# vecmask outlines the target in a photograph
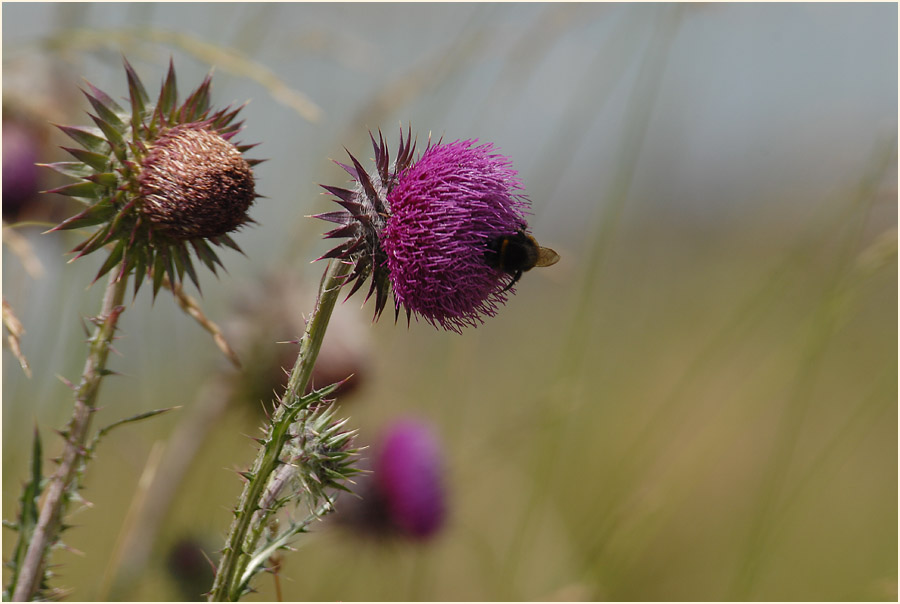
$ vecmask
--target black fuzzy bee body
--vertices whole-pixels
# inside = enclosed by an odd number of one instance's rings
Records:
[[[519,230],[515,234],[496,237],[488,241],[485,253],[485,259],[489,266],[513,276],[512,280],[502,291],[504,292],[511,288],[521,277],[523,273],[535,267],[551,266],[560,260],[559,254],[552,249],[540,246],[534,238],[523,230]]]

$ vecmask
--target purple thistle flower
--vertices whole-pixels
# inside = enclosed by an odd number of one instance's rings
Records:
[[[339,506],[335,520],[358,536],[380,539],[408,539],[425,541],[435,536],[445,525],[447,513],[441,445],[428,425],[420,421],[408,418],[395,421],[383,435],[380,443],[373,448],[373,459],[365,460],[368,470],[360,474],[352,490],[359,497],[346,500]]]
[[[432,536],[443,526],[446,514],[442,461],[439,443],[428,426],[418,421],[406,419],[394,423],[383,442],[375,463],[374,474],[375,488],[378,498],[383,504],[390,523],[403,534],[422,539]]]
[[[473,146],[478,140],[467,140],[429,147],[419,161],[405,172],[389,196],[391,215],[382,237],[397,309],[402,305],[408,313],[416,313],[434,325],[458,332],[465,325],[477,326],[483,315],[495,316],[498,304],[505,303],[504,272],[489,265],[486,259],[486,246],[494,239],[515,234],[527,226],[523,215],[529,207],[528,200],[516,193],[523,188],[507,158],[494,152],[491,144]]]
[[[476,145],[478,139],[430,144],[419,159],[413,162],[414,144],[409,133],[404,143],[402,132],[397,160],[392,165],[383,138],[374,141],[376,170],[369,175],[351,154],[353,167],[340,164],[358,183],[354,190],[322,185],[345,210],[316,215],[341,226],[327,233],[326,238],[348,238],[321,258],[339,258],[354,265],[347,282],[355,281],[348,298],[372,275],[369,295],[376,293],[376,320],[386,304],[389,288],[393,291],[396,314],[404,307],[408,320],[415,314],[433,325],[459,333],[464,325],[477,326],[485,316],[495,316],[499,305],[506,302],[506,293],[524,272],[535,266],[550,266],[559,256],[547,248],[541,248],[527,232],[526,214],[530,205],[509,159],[495,152],[492,144]]]

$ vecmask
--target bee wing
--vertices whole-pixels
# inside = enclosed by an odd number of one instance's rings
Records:
[[[535,264],[536,267],[545,267],[553,265],[559,261],[560,257],[558,253],[552,249],[545,247],[539,247],[537,260]]]

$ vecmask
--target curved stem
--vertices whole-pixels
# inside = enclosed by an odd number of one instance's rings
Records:
[[[85,445],[92,415],[95,410],[95,402],[102,379],[107,374],[106,363],[118,320],[124,308],[122,304],[127,287],[128,277],[120,278],[117,270],[111,273],[104,296],[100,313],[95,319],[96,329],[91,337],[88,355],[80,383],[76,390],[76,399],[72,417],[64,434],[66,442],[59,467],[50,480],[37,522],[16,581],[13,597],[14,601],[33,600],[39,590],[46,565],[46,558],[50,548],[58,539],[61,516],[70,490],[85,457]]]
[[[250,530],[254,514],[259,507],[269,476],[277,466],[283,440],[272,434],[272,446],[261,446],[242,493],[209,597],[210,601],[236,601],[240,596],[241,576],[255,549],[258,533]],[[271,419],[270,426],[286,428],[285,413],[296,413],[297,406],[308,383],[341,287],[352,266],[348,263],[336,261],[330,263],[322,279],[316,304],[299,344],[300,348],[283,397]]]

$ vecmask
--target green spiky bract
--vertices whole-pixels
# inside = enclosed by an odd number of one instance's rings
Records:
[[[110,250],[94,281],[115,268],[119,279],[135,273],[134,295],[139,291],[145,274],[152,278],[154,298],[167,276],[171,284],[179,284],[186,273],[199,290],[199,282],[190,251],[215,274],[217,265],[223,266],[212,246],[225,246],[241,251],[227,233],[212,237],[178,238],[155,226],[141,211],[141,170],[154,144],[161,136],[177,127],[209,131],[228,141],[241,129],[243,123],[234,121],[242,107],[224,109],[214,112],[210,108],[211,74],[179,105],[175,71],[172,61],[155,103],[151,100],[143,84],[128,61],[123,59],[128,82],[130,102],[127,110],[89,82],[83,92],[94,110],[94,127],[57,126],[81,148],[64,148],[76,161],[42,164],[77,181],[49,191],[71,197],[85,205],[85,209],[55,227],[51,231],[99,227],[71,251],[79,258],[108,246]],[[241,155],[255,145],[235,145]],[[258,164],[262,160],[245,160],[250,166]]]

